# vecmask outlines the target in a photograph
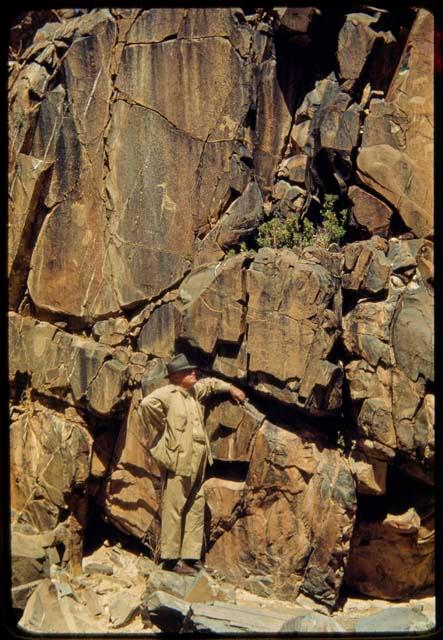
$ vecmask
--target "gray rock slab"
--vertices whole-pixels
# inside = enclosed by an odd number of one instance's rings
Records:
[[[211,602],[216,600],[230,602],[235,604],[236,598],[235,591],[225,586],[219,585],[206,571],[202,570],[196,576],[192,584],[187,590],[185,594],[186,601],[193,603],[198,603]]]
[[[113,566],[109,565],[93,562],[84,566],[83,570],[86,576],[94,574],[108,575],[109,576],[113,574]]]
[[[292,632],[327,633],[342,633],[347,630],[337,622],[337,621],[330,617],[319,613],[310,613],[310,614],[293,617],[282,625],[280,629],[281,632]]]
[[[34,591],[37,587],[42,581],[40,580],[36,580],[16,587],[11,588],[12,602],[12,607],[18,609],[24,610],[27,602],[29,598]]]
[[[190,604],[185,602],[181,599],[160,590],[155,592],[148,597],[143,599],[140,610],[141,618],[144,623],[150,622],[163,631],[177,633],[181,631],[190,610]]]
[[[356,623],[355,627],[356,633],[370,633],[374,632],[383,633],[387,633],[430,630],[435,625],[421,611],[419,606],[412,607],[401,606],[391,608],[364,618]]]
[[[285,615],[277,613],[263,612],[260,608],[246,607],[220,602],[215,602],[210,604],[192,604],[191,611],[185,626],[183,630],[207,633],[228,633],[251,632],[276,632],[280,630],[284,623],[288,621],[292,614]]]
[[[126,594],[123,598],[119,593],[111,602],[109,606],[109,615],[111,624],[115,628],[121,627],[129,623],[135,616],[138,612],[140,607],[140,600],[134,596],[131,597]]]
[[[171,571],[168,571],[157,569],[150,574],[146,584],[145,598],[157,591],[163,591],[179,598],[184,598],[186,593],[192,588],[196,580],[195,576],[188,576],[180,575]]]

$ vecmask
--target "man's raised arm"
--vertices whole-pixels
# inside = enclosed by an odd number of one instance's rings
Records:
[[[245,402],[246,396],[242,390],[227,382],[212,377],[208,377],[198,381],[194,387],[197,399],[204,400],[211,395],[215,393],[229,393],[231,397],[237,404]]]

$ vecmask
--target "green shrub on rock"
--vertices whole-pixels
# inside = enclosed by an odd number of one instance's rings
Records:
[[[308,218],[301,219],[299,214],[295,213],[283,220],[279,218],[273,218],[263,223],[258,229],[257,245],[261,247],[270,247],[275,249],[285,247],[292,248],[296,247],[301,248],[315,244],[326,248],[332,243],[340,243],[346,232],[346,223],[348,212],[345,208],[337,213],[335,209],[338,196],[331,194],[325,194],[324,203],[320,213],[322,220],[319,226],[315,226]]]

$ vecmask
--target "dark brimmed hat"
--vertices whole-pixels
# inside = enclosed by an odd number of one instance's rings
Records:
[[[167,370],[169,376],[174,373],[187,370],[194,369],[195,365],[189,362],[189,361],[185,354],[181,353],[173,357],[166,365]]]

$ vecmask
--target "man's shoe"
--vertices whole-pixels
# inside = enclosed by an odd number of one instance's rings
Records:
[[[205,567],[201,560],[194,560],[190,561],[187,561],[192,567],[198,571],[199,571],[206,568]]]
[[[173,571],[177,563],[177,559],[166,559],[161,562],[161,569],[164,570],[169,571]]]
[[[195,576],[197,572],[197,570],[193,567],[183,560],[179,560],[173,569],[174,572],[179,574],[182,575],[190,575]]]

